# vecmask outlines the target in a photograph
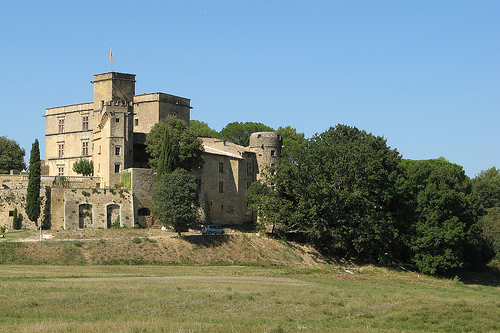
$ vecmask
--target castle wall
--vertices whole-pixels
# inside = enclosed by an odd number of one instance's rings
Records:
[[[74,105],[46,109],[46,163],[49,175],[55,175],[62,174],[68,176],[78,175],[72,171],[72,164],[82,158],[92,159],[92,151],[93,107],[93,103],[85,103]]]
[[[142,227],[148,227],[153,226],[156,222],[151,213],[151,209],[153,204],[152,199],[152,195],[156,181],[156,174],[153,173],[151,169],[139,168],[133,168],[123,171],[130,174],[131,187],[133,195],[134,217],[136,223]]]
[[[185,121],[189,126],[190,116],[190,100],[185,98],[162,93],[154,93],[150,94],[145,94],[134,96],[134,132],[143,133],[149,133],[151,129],[155,124],[168,115],[173,115]]]
[[[205,149],[204,158],[205,162],[203,167],[196,176],[199,180],[201,186],[200,201],[201,206],[205,209],[204,224],[212,223],[221,225],[228,224],[239,224],[252,221],[252,216],[247,213],[247,208],[245,200],[245,192],[255,179],[255,166],[256,164],[255,153],[249,151],[244,147],[225,142],[218,140],[204,138]],[[225,153],[223,149],[227,149]]]

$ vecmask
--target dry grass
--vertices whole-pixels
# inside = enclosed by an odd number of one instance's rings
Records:
[[[337,267],[326,266],[322,269],[225,266],[221,267],[175,266],[19,266],[8,265],[0,273],[0,291],[3,296],[0,300],[0,331],[5,332],[271,332],[492,332],[500,330],[497,319],[500,315],[500,290],[499,286],[469,285],[453,280],[440,280],[405,272],[397,272],[374,267],[363,267],[363,273],[349,274]]]
[[[494,332],[500,330],[500,285],[497,277],[486,273],[464,275],[464,281],[430,278],[416,273],[369,266],[341,266],[326,263],[314,249],[295,243],[285,243],[253,233],[206,236],[190,233],[181,239],[173,238],[173,233],[157,230],[90,230],[53,232],[51,240],[37,242],[38,235],[27,233],[25,239],[0,241],[0,332],[284,332]]]
[[[38,242],[39,236],[33,235],[21,244],[14,245],[0,244],[0,263],[55,264],[94,265],[143,264],[181,264],[210,265],[256,265],[260,266],[279,265],[292,265],[317,266],[325,261],[313,248],[297,244],[281,242],[255,233],[232,233],[222,236],[210,236],[197,233],[187,233],[179,240],[174,233],[153,229],[101,230],[85,229],[77,231],[54,231],[44,233],[53,237],[49,240]],[[13,255],[12,251],[18,254]]]

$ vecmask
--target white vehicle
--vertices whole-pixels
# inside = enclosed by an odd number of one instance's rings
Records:
[[[209,225],[203,228],[202,229],[202,234],[209,234],[209,235],[213,234],[217,234],[222,235],[225,233],[223,229],[218,226],[213,225]]]

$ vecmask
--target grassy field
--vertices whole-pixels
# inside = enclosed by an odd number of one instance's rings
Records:
[[[73,231],[45,231],[48,240],[40,242],[38,233],[26,231],[6,234],[0,241],[0,332],[326,332],[500,332],[500,279],[491,273],[466,274],[454,279],[431,278],[400,268],[396,270],[329,261],[312,248],[298,243],[280,241],[259,234],[227,230],[226,236],[205,236],[188,232],[179,240],[174,233],[151,229],[111,229],[105,230],[85,229]]]
[[[266,267],[232,266],[93,266],[20,265],[0,265],[0,332],[491,332],[500,331],[500,287],[490,278],[468,283],[420,276],[415,272],[389,270],[370,266],[351,268],[349,272],[338,266],[324,265],[320,268]]]

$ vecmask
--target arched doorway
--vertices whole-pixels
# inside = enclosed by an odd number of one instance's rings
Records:
[[[92,205],[90,204],[84,203],[86,204],[80,204],[79,207],[79,221],[78,228],[92,227],[93,226],[92,213]]]
[[[107,228],[116,227],[121,227],[120,208],[120,206],[116,204],[111,204],[107,206]]]
[[[142,227],[150,227],[151,225],[151,213],[149,208],[143,207],[138,209],[137,214],[138,218],[136,222]]]

